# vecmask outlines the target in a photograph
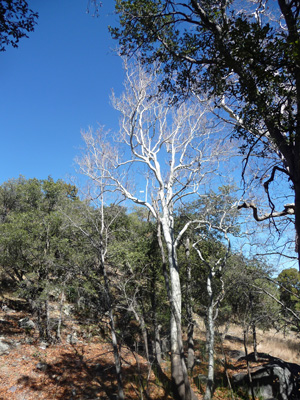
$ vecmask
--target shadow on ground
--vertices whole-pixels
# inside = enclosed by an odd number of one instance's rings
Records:
[[[78,399],[82,400],[109,399],[117,399],[117,384],[114,363],[108,360],[112,355],[110,351],[92,359],[88,359],[85,354],[83,349],[79,349],[75,347],[70,351],[60,354],[59,358],[56,362],[49,364],[43,361],[37,362],[34,372],[34,376],[21,376],[16,384],[24,389],[36,392],[36,398],[42,397],[42,394],[49,393],[49,399],[65,400]],[[139,399],[141,390],[147,399],[146,391],[153,394],[153,387],[160,389],[155,377],[147,383],[148,366],[144,364],[140,364],[140,376],[137,372],[137,366],[126,363],[123,368],[123,374],[124,390],[128,398]],[[156,396],[151,395],[151,399],[164,399],[169,397],[160,395]]]

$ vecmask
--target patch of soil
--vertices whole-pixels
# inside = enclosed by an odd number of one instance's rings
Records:
[[[96,338],[88,342],[80,339],[74,346],[65,342],[46,347],[40,343],[35,332],[27,333],[18,326],[18,320],[29,314],[15,312],[0,312],[0,335],[13,344],[8,353],[0,356],[0,400],[49,400],[54,399],[58,400],[93,399],[114,399],[117,392],[117,384],[114,367],[114,359],[111,345]],[[126,398],[136,399],[140,398],[140,383],[144,384],[144,389],[148,391],[150,399],[162,399],[171,400],[171,397],[167,395],[155,377],[154,372],[150,371],[148,386],[146,388],[146,379],[149,373],[149,369],[145,360],[125,348],[121,351],[124,386]],[[140,377],[136,374],[140,370]]]

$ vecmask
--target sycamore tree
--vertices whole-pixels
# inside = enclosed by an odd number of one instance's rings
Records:
[[[208,400],[212,398],[214,389],[214,356],[215,326],[223,299],[230,285],[226,285],[224,276],[227,269],[230,268],[231,244],[231,236],[239,234],[239,228],[237,225],[237,201],[234,197],[233,192],[233,188],[229,186],[224,186],[219,188],[219,192],[211,192],[201,198],[200,200],[193,202],[187,207],[181,211],[181,217],[191,219],[198,222],[192,225],[186,233],[190,243],[191,248],[196,254],[196,258],[193,259],[194,268],[193,275],[193,286],[190,291],[190,295],[193,294],[193,299],[196,306],[204,308],[204,319],[206,327],[207,348],[208,358],[208,379],[204,399]]]
[[[266,167],[255,175],[265,191],[266,200],[269,204],[269,209],[261,213],[253,199],[249,199],[241,205],[245,208],[251,208],[255,219],[259,221],[268,219],[273,223],[275,217],[288,217],[295,226],[297,259],[300,263],[300,247],[297,243],[300,232],[300,42],[299,30],[300,4],[295,0],[247,0],[243,2],[236,0],[169,0],[165,1],[147,0],[116,0],[116,12],[119,16],[119,26],[111,29],[113,36],[118,40],[123,54],[130,55],[137,52],[142,62],[149,64],[158,59],[162,64],[163,79],[161,85],[161,89],[168,92],[172,97],[182,98],[195,93],[207,93],[213,97],[215,102],[215,112],[234,126],[234,134],[244,141],[240,148],[244,154],[244,169],[252,155],[268,161]],[[289,190],[293,197],[291,202],[285,195]],[[278,187],[273,185],[277,179],[282,184]]]
[[[181,325],[182,303],[181,285],[177,255],[177,249],[180,239],[187,227],[183,227],[179,233],[175,236],[174,223],[174,210],[178,204],[184,204],[185,200],[199,193],[199,188],[218,167],[218,162],[227,151],[222,145],[217,129],[212,135],[212,122],[208,123],[205,117],[206,112],[204,107],[194,99],[175,108],[166,96],[157,96],[158,79],[157,74],[158,65],[146,72],[138,62],[132,69],[125,61],[125,69],[126,75],[125,90],[120,97],[113,95],[112,100],[114,108],[120,112],[120,132],[114,136],[120,151],[115,150],[110,157],[110,162],[113,168],[106,168],[101,161],[105,144],[97,134],[85,136],[85,141],[90,161],[86,163],[85,174],[97,182],[104,176],[110,180],[111,187],[136,204],[146,207],[157,222],[164,245],[160,246],[164,265],[169,266],[165,277],[171,312],[170,325],[172,378],[174,394],[177,399],[192,399],[193,395],[188,378],[187,369],[185,364]]]
[[[91,212],[89,206],[87,209],[88,213],[84,213],[84,219],[83,223],[69,216],[71,222],[79,229],[83,236],[89,240],[92,248],[96,255],[97,270],[97,274],[103,278],[106,304],[108,309],[110,330],[114,356],[116,377],[117,377],[118,391],[117,395],[119,400],[124,399],[123,383],[121,367],[121,360],[115,322],[115,304],[112,292],[112,284],[109,278],[108,264],[107,260],[108,250],[108,245],[113,229],[113,225],[123,211],[122,207],[118,207],[118,204],[112,204],[109,212],[106,202],[112,199],[110,195],[114,188],[111,184],[110,173],[114,166],[114,149],[107,139],[106,141],[107,133],[99,129],[97,139],[93,135],[93,131],[83,132],[83,139],[87,145],[82,157],[77,160],[81,173],[90,177],[92,181],[88,189],[88,193],[87,197],[96,212]],[[93,148],[88,144],[92,141],[98,154],[93,153]],[[91,173],[95,170],[97,171],[97,176]]]

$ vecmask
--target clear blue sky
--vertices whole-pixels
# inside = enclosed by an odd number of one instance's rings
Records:
[[[120,90],[123,79],[122,64],[120,58],[114,53],[117,43],[112,40],[108,31],[108,25],[117,24],[117,18],[113,15],[114,1],[110,0],[103,2],[98,19],[86,12],[88,0],[28,0],[29,6],[40,14],[35,30],[29,37],[21,40],[17,49],[10,47],[4,52],[0,53],[0,78],[1,82],[0,113],[1,148],[0,163],[0,184],[11,178],[17,178],[20,174],[28,178],[36,177],[40,179],[47,178],[49,174],[55,179],[65,179],[68,174],[74,174],[74,157],[80,153],[79,148],[82,144],[80,131],[91,126],[103,125],[109,129],[118,129],[118,113],[111,107],[109,99],[112,88]]]

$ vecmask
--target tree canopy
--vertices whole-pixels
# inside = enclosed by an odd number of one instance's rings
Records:
[[[11,45],[14,47],[18,47],[19,40],[24,37],[28,37],[27,33],[32,32],[37,22],[38,14],[29,8],[27,1],[23,0],[0,0],[0,52],[5,51],[7,46]]]
[[[300,91],[299,2],[294,0],[262,1],[248,1],[241,3],[237,1],[216,0],[212,1],[203,0],[175,1],[116,0],[116,11],[120,19],[120,26],[111,30],[113,37],[118,39],[123,54],[130,55],[137,53],[140,59],[147,64],[159,59],[162,64],[161,71],[164,77],[160,88],[181,99],[193,93],[207,93],[214,98],[217,113],[234,125],[236,135],[244,140],[241,150],[245,155],[245,166],[252,154],[271,157],[271,161],[261,175],[272,211],[263,217],[268,218],[278,216],[295,215],[295,221],[297,237],[300,233],[300,111],[299,107]],[[273,181],[278,174],[282,176],[288,181],[295,196],[295,202],[277,213],[269,191]],[[244,207],[257,211],[255,204],[244,203]]]

